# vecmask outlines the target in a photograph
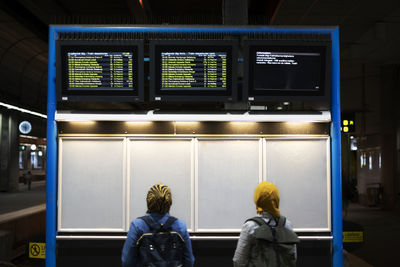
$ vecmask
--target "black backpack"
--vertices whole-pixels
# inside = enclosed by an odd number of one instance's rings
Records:
[[[156,223],[148,216],[138,218],[143,220],[150,228],[150,232],[141,234],[143,235],[137,240],[138,255],[144,267],[174,267],[183,266],[183,254],[185,246],[184,240],[178,232],[172,231],[171,225],[177,220],[177,218],[170,216],[164,224]]]
[[[299,243],[299,239],[295,233],[284,226],[286,222],[286,218],[281,215],[276,223],[276,226],[270,226],[271,219],[267,222],[260,217],[254,217],[246,221],[254,221],[260,226],[255,229],[252,235],[256,240],[255,244],[251,247],[250,256],[249,267],[296,267],[296,260],[294,252],[294,248],[295,244]]]

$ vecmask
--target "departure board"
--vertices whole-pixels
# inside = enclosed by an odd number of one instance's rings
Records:
[[[188,90],[202,90],[206,89],[217,90],[226,90],[227,72],[227,52],[161,52],[161,90],[167,90],[171,89],[175,90],[179,89]]]
[[[294,50],[287,52],[275,51],[262,48],[255,49],[253,56],[255,64],[253,68],[254,86],[255,90],[282,90],[305,91],[317,91],[320,89],[321,79],[321,53],[301,52],[296,52],[296,47],[292,48]]]
[[[56,40],[57,70],[57,101],[74,101],[129,102],[133,101],[138,102],[144,101],[144,75],[143,40]]]
[[[149,95],[151,101],[190,102],[218,102],[235,101],[237,97],[237,56],[238,42],[229,40],[155,40],[150,42],[150,90]]]
[[[245,89],[243,94],[245,99],[251,101],[325,101],[329,100],[330,72],[330,43],[321,41],[312,42],[310,41],[276,41],[250,40],[245,42],[245,75],[244,79]]]
[[[134,86],[133,75],[133,54],[130,52],[67,52],[68,62],[68,89],[71,90],[93,89],[98,90],[107,90],[111,89],[118,90],[129,90]]]

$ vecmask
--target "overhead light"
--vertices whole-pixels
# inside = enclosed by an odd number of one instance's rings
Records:
[[[90,120],[85,120],[81,121],[69,121],[67,122],[75,125],[78,125],[87,126],[96,124],[96,121]]]
[[[30,148],[30,149],[34,151],[35,149],[36,151],[37,147],[35,144],[32,144]]]
[[[22,108],[12,105],[1,102],[0,101],[0,106],[7,107],[5,108],[16,110],[21,112],[30,114],[36,116],[41,117],[47,119],[47,115],[42,114],[37,112],[32,111]]]
[[[282,114],[251,114],[247,113],[241,114],[166,114],[156,114],[149,112],[146,114],[108,114],[68,113],[58,112],[56,111],[55,117],[56,121],[67,121],[71,122],[86,121],[122,121],[126,122],[155,121],[168,121],[183,122],[206,121],[216,121],[229,122],[233,121],[256,122],[284,122],[288,121],[307,122],[331,122],[331,115],[329,111],[324,111],[319,114],[292,114],[289,116]]]
[[[154,122],[150,121],[126,121],[125,123],[129,125],[139,126],[142,125],[150,125]]]

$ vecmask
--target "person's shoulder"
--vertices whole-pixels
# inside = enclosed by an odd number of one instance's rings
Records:
[[[253,232],[255,228],[259,227],[259,225],[254,219],[255,217],[259,217],[257,216],[253,217],[252,217],[246,220],[242,227],[242,232],[246,232],[251,233]]]
[[[131,228],[132,226],[135,227],[137,229],[143,229],[147,225],[145,221],[141,218],[144,217],[145,216],[142,216],[142,217],[138,217],[131,222]],[[146,216],[148,215],[144,215]]]
[[[284,226],[290,230],[293,230],[293,225],[290,220],[286,217],[283,218],[285,218],[285,222]]]
[[[174,216],[170,216],[173,217],[176,219],[174,223],[172,224],[176,225],[174,224],[178,225],[182,225],[186,227],[186,225],[185,221],[182,220]]]
[[[187,229],[187,226],[185,222],[185,221],[182,220],[174,216],[170,216],[173,217],[176,219],[172,225],[173,230],[184,231],[188,230]]]

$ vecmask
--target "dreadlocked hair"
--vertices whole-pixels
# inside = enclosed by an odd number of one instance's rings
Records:
[[[147,202],[147,209],[148,207],[147,213],[155,212],[160,213],[168,213],[172,204],[172,200],[171,191],[169,187],[161,183],[157,183],[149,189],[146,200]]]

